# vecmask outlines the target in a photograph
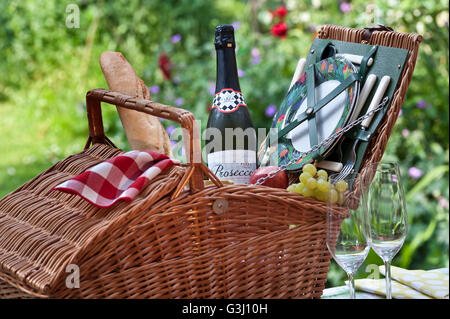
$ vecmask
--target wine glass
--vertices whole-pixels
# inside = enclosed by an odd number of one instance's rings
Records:
[[[376,163],[370,164],[361,171],[360,178],[363,191],[363,200],[366,211],[367,209],[368,230],[367,234],[370,245],[373,249],[382,259],[385,265],[386,299],[392,299],[391,280],[391,273],[390,264],[393,258],[401,248],[405,240],[408,229],[408,220],[404,194],[399,167],[396,163],[381,163]]]
[[[340,181],[336,179],[338,173],[330,176],[329,181],[330,185],[328,193],[327,204],[327,246],[332,256],[339,266],[347,273],[349,281],[350,298],[355,300],[355,292],[354,277],[357,270],[364,261],[368,254],[370,247],[366,239],[366,232],[367,222],[360,195],[354,188],[358,177],[347,177]]]

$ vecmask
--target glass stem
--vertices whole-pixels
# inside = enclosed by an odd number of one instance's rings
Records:
[[[385,269],[385,275],[386,293],[386,299],[392,299],[392,295],[391,280],[391,272],[390,261],[384,261]]]
[[[349,285],[350,299],[356,299],[355,292],[354,274],[352,273],[348,273]]]

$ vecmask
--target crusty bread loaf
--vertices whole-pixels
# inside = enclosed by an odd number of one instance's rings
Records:
[[[118,112],[128,140],[131,149],[140,150],[154,150],[172,157],[170,140],[164,128],[157,117],[153,116],[133,110],[117,107]],[[133,68],[120,52],[114,52],[106,51],[101,54],[100,59],[100,64],[107,83],[110,90],[138,98],[151,99],[149,91],[145,84],[136,74]]]

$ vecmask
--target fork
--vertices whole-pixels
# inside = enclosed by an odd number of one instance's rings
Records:
[[[354,167],[356,162],[356,147],[359,141],[360,140],[356,139],[353,144],[350,155],[342,169],[337,177],[334,179],[336,182],[341,180],[348,176],[348,175],[352,173]]]
[[[354,167],[356,162],[356,147],[360,139],[355,139],[349,156],[345,164],[340,172],[335,179],[336,182],[343,179],[353,172]],[[384,76],[380,81],[376,91],[368,108],[365,114],[367,114],[376,108],[381,101],[382,98],[389,85],[391,78],[388,76]],[[373,115],[363,121],[360,125],[360,130],[366,130],[369,126],[373,117]]]

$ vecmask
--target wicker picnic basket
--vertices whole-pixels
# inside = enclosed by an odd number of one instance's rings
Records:
[[[325,238],[325,203],[280,189],[254,185],[222,185],[204,165],[195,160],[199,153],[200,145],[194,116],[187,111],[145,100],[136,99],[113,92],[98,89],[87,92],[87,107],[89,126],[89,136],[85,150],[57,163],[0,200],[0,298],[319,298],[324,288],[330,261]],[[50,190],[55,186],[94,165],[121,153],[104,134],[101,113],[101,101],[179,122],[188,134],[184,134],[188,164],[174,166],[151,183],[131,202],[119,202],[108,208],[97,208],[77,196]],[[366,41],[372,44],[403,48],[409,51],[406,64],[389,109],[371,142],[363,166],[381,159],[411,79],[421,39],[419,35],[380,31],[367,35],[366,31],[326,25],[319,30],[318,37],[358,43]],[[79,272],[79,286],[68,283],[74,264]],[[213,185],[204,186],[204,174],[213,180]]]

